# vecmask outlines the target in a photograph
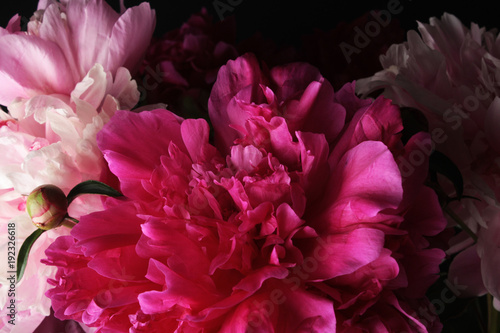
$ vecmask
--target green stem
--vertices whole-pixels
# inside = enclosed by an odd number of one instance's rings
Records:
[[[478,238],[476,234],[455,214],[452,210],[447,207],[444,207],[443,210],[471,237],[474,241],[475,242],[477,242]]]
[[[500,321],[500,312],[496,310],[493,306],[493,298],[491,294],[487,294],[488,306],[488,333],[498,333]]]
[[[475,310],[477,318],[478,324],[481,330],[481,333],[487,333],[485,324],[486,320],[485,320],[483,312],[481,308],[481,301],[484,299],[482,298],[476,297],[474,302],[475,304]]]
[[[61,226],[64,226],[69,228],[72,229],[79,221],[76,219],[68,216],[68,217],[65,218],[61,224]]]

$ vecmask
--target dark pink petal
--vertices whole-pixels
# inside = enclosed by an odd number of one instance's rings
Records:
[[[98,145],[109,164],[110,170],[122,181],[122,191],[128,196],[139,195],[142,191],[141,181],[150,179],[152,171],[161,163],[161,156],[168,154],[168,147],[171,142],[185,152],[185,148],[182,140],[180,128],[181,119],[169,111],[165,110],[156,110],[137,113],[126,111],[117,111],[113,117],[113,121],[104,126],[97,136]],[[151,141],[145,146],[140,139],[152,135],[157,139]]]
[[[401,201],[403,193],[400,173],[392,154],[383,143],[375,141],[364,141],[346,153],[333,169],[327,186],[328,190],[320,203],[325,206],[320,218],[314,221],[314,225],[320,230],[333,230],[337,228],[344,228],[354,224],[376,221],[377,215],[386,209],[397,208]]]
[[[346,111],[346,122],[351,122],[352,119],[355,113],[359,111],[362,113],[374,102],[369,99],[363,99],[359,98],[356,94],[355,87],[355,82],[350,83],[345,83],[340,90],[337,91],[334,96],[334,101],[344,107]]]
[[[393,150],[400,139],[400,133],[403,128],[399,108],[391,104],[391,100],[380,97],[375,100],[368,108],[362,108],[355,113],[345,133],[335,147],[332,156],[331,160],[339,160],[344,153],[358,144],[364,141],[371,140],[383,142],[389,149]]]
[[[268,287],[268,293],[263,293],[257,294],[246,300],[239,305],[231,316],[228,316],[221,329],[220,332],[236,332],[240,333],[251,332],[278,332],[282,333],[289,332],[335,332],[336,321],[333,304],[330,300],[313,295],[301,289],[292,292],[286,285],[275,285],[275,288]]]
[[[272,154],[279,159],[281,163],[295,168],[299,165],[300,147],[293,139],[290,133],[285,119],[281,117],[274,117],[268,122],[261,117],[256,117],[246,121],[246,129],[248,133],[242,141],[249,144],[252,144],[260,148],[261,147]]]
[[[363,266],[372,262],[378,258],[382,250],[384,243],[384,233],[379,230],[368,228],[359,228],[350,232],[342,234],[333,234],[319,238],[315,241],[311,243],[312,248],[306,253],[317,261],[317,269],[311,272],[307,279],[313,281],[317,281],[330,279],[339,276],[352,273]]]
[[[206,285],[197,281],[189,280],[173,271],[163,264],[151,258],[147,278],[153,281],[160,282],[168,287],[161,291],[151,291],[140,294],[138,298],[142,311],[147,314],[161,313],[169,310],[176,306],[188,308],[198,308],[208,304],[216,300],[215,290],[207,289]]]
[[[419,194],[418,190],[425,181],[428,175],[429,158],[432,152],[432,142],[429,133],[419,132],[410,138],[401,153],[396,160],[398,164],[401,173],[403,184],[403,200],[399,208],[402,211],[406,210],[410,204],[419,207],[420,205],[414,203]],[[434,198],[428,201],[431,206],[429,210],[424,210],[429,212],[429,215],[439,216],[441,209],[438,200],[435,200],[436,196],[428,191],[429,195]],[[427,224],[429,232],[434,229],[436,234],[444,229],[443,224],[443,218],[440,222],[433,225],[432,222]],[[412,215],[407,215],[411,219]],[[418,220],[416,217],[414,220]]]
[[[264,82],[259,65],[255,57],[250,54],[246,54],[234,60],[231,60],[224,66],[220,68],[217,78],[212,90],[208,105],[210,118],[214,125],[216,146],[224,153],[227,153],[230,146],[237,137],[237,132],[229,128],[230,124],[228,110],[228,105],[237,92],[249,86],[254,87],[253,94],[255,94],[256,90],[261,88],[257,85]]]
[[[296,133],[301,150],[302,177],[301,182],[308,200],[313,201],[320,197],[324,189],[326,175],[330,175],[330,169],[327,162],[329,151],[329,146],[324,136],[320,134],[301,132]]]
[[[335,103],[333,98],[334,94],[333,89],[329,82],[324,79],[316,68],[306,63],[294,63],[289,65],[272,68],[270,75],[277,88],[275,93],[278,101],[284,101],[291,100],[285,105],[286,113],[284,116],[287,120],[290,130],[292,133],[298,130],[306,132],[323,133],[329,143],[332,143],[345,124],[345,109],[339,104]]]
[[[199,245],[200,244],[193,239],[197,239],[196,234],[204,232],[201,230],[192,230],[193,236],[187,229],[184,221],[180,220],[176,221],[169,221],[168,224],[162,221],[151,219],[148,222],[141,225],[143,235],[137,246],[137,251],[140,256],[146,258],[155,258],[159,260],[164,260],[168,258],[173,262],[183,263],[183,271],[188,276],[195,276],[204,272],[208,272],[210,262]],[[204,244],[208,241],[205,239]],[[215,243],[215,239],[211,240]],[[182,248],[182,252],[178,250]]]
[[[125,202],[102,212],[98,212],[83,216],[80,223],[75,226],[72,230],[72,235],[78,242],[78,246],[81,246],[84,254],[88,256],[92,256],[102,251],[118,248],[129,245],[136,244],[139,238],[140,230],[140,226],[144,221],[137,216],[137,210],[133,202]],[[120,222],[116,224],[107,222],[115,220]]]
[[[181,125],[181,133],[183,141],[192,160],[195,163],[209,162],[216,154],[216,149],[208,143],[209,141],[209,127],[206,121],[202,119],[186,119]]]

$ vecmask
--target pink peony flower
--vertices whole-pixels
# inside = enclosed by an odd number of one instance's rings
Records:
[[[6,232],[8,222],[15,221],[17,226],[17,241],[19,245],[36,229],[26,211],[26,196],[36,187],[43,184],[56,184],[67,194],[71,188],[80,182],[91,179],[99,179],[106,166],[96,143],[96,134],[109,119],[111,114],[121,105],[130,109],[135,103],[129,104],[124,100],[129,100],[138,99],[138,92],[134,81],[130,81],[130,76],[125,69],[120,80],[116,81],[112,86],[121,85],[126,97],[122,100],[119,94],[114,97],[105,91],[106,76],[99,64],[89,74],[98,73],[90,83],[88,77],[75,89],[71,98],[66,102],[59,98],[51,96],[37,96],[27,100],[20,100],[17,105],[11,104],[11,115],[20,115],[17,119],[8,114],[2,113],[3,125],[0,129],[0,150],[5,158],[0,161],[0,181],[2,191],[0,220],[2,228]],[[23,279],[17,285],[20,292],[16,294],[20,312],[16,329],[29,329],[20,324],[30,321],[39,322],[48,314],[50,303],[44,296],[47,285],[40,276],[51,277],[55,270],[39,267],[43,251],[56,237],[68,233],[60,228],[43,234],[32,250]],[[70,208],[70,215],[76,218],[102,207],[100,199],[92,196],[77,198]],[[103,105],[99,111],[88,101],[101,95]],[[8,285],[2,279],[1,305],[7,300]],[[76,94],[83,84],[88,85],[81,99]],[[22,117],[26,110],[30,115]],[[1,245],[6,249],[7,242]]]
[[[129,71],[135,69],[151,36],[154,24],[154,12],[145,4],[129,9],[122,14],[115,13],[105,2],[72,0],[62,2],[40,1],[38,10],[29,23],[27,32],[20,31],[20,19],[17,15],[10,21],[6,29],[0,28],[0,46],[3,50],[0,56],[0,104],[8,105],[9,112],[0,114],[0,191],[0,231],[6,234],[9,221],[16,224],[16,242],[18,251],[25,239],[36,229],[26,211],[26,196],[40,184],[55,184],[67,194],[72,187],[85,180],[99,179],[107,167],[96,144],[96,134],[118,108],[129,109],[138,103],[139,93]],[[2,310],[0,329],[13,332],[31,332],[50,312],[50,301],[44,295],[47,289],[46,278],[53,276],[55,269],[39,264],[44,251],[57,236],[69,234],[66,230],[60,228],[45,233],[39,238],[32,249],[24,275],[17,285],[16,299],[18,312],[15,326],[9,324],[4,308],[7,303],[9,285],[4,274],[0,280],[0,306]],[[76,199],[70,207],[70,215],[76,218],[102,208],[101,199],[89,196]],[[7,238],[1,245],[1,252],[7,254]],[[5,260],[2,264],[2,271],[9,271]]]
[[[200,115],[206,114],[206,101],[219,69],[223,65],[230,59],[235,59],[239,55],[234,47],[235,32],[234,21],[230,19],[215,23],[204,7],[199,13],[194,14],[179,28],[168,32],[151,43],[144,60],[137,80],[140,84],[145,104],[166,103],[170,109],[178,113],[186,112],[187,99],[195,102],[194,107],[203,111]]]
[[[430,248],[426,238],[441,231],[445,224],[434,192],[422,185],[426,175],[426,164],[403,181],[398,164],[417,148],[417,140],[429,141],[427,134],[417,134],[404,146],[400,140],[401,122],[398,109],[385,99],[361,100],[354,95],[354,85],[348,84],[335,94],[330,84],[310,65],[299,63],[273,68],[267,75],[261,71],[254,57],[246,54],[221,68],[210,99],[209,109],[216,136],[215,146],[209,143],[209,125],[203,120],[183,119],[164,109],[132,113],[118,111],[98,135],[99,146],[127,199],[108,199],[105,210],[84,216],[69,236],[60,237],[47,251],[46,264],[57,267],[56,277],[48,281],[54,286],[48,293],[57,318],[77,320],[102,332],[172,332],[176,331],[233,332],[266,332],[367,330],[371,332],[434,331],[439,329],[439,321],[425,322],[417,310],[425,301],[424,292],[437,277],[438,265],[444,255],[441,250]]]
[[[499,164],[500,140],[495,125],[499,116],[500,96],[498,81],[500,74],[500,56],[497,33],[486,30],[473,23],[470,28],[465,27],[455,16],[445,13],[441,19],[431,18],[430,24],[419,23],[419,34],[415,31],[408,32],[408,42],[391,46],[387,53],[380,58],[384,69],[371,77],[358,81],[358,91],[365,95],[382,88],[383,94],[401,106],[408,106],[421,110],[427,117],[436,150],[443,152],[459,167],[464,179],[464,194],[480,200],[465,199],[450,205],[478,237],[477,251],[475,255],[469,250],[458,255],[450,268],[450,275],[460,283],[470,286],[464,295],[481,295],[487,291],[497,298],[500,298],[500,271],[494,259],[499,243],[498,237],[494,241],[500,215],[500,168]],[[459,243],[464,237],[460,235],[454,241],[450,253],[462,250],[471,244],[470,240]],[[456,196],[454,189],[446,194]],[[469,269],[480,265],[481,269]]]
[[[39,95],[60,94],[69,95],[76,86],[98,62],[115,77],[120,67],[124,67],[133,72],[137,69],[144,52],[149,43],[155,24],[155,13],[146,2],[138,6],[128,9],[121,14],[117,13],[103,0],[68,0],[60,2],[41,0],[36,11],[28,24],[28,32],[20,32],[20,18],[17,14],[9,23],[8,28],[0,30],[0,47],[3,51],[0,57],[0,104],[9,105],[15,98],[29,98]]]

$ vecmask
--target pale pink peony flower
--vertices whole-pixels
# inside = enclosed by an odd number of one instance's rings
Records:
[[[54,184],[67,193],[75,185],[85,180],[98,179],[107,167],[96,144],[96,134],[117,109],[131,109],[137,104],[139,97],[136,83],[132,80],[129,71],[137,67],[152,33],[154,25],[154,13],[146,3],[130,9],[121,14],[116,13],[103,1],[41,1],[25,32],[20,31],[20,19],[17,15],[10,21],[6,29],[0,28],[0,46],[3,50],[0,56],[0,104],[8,105],[9,113],[1,112],[0,117],[0,231],[6,235],[8,222],[15,222],[17,251],[35,228],[25,210],[25,196],[38,186],[44,184]],[[43,233],[32,249],[23,278],[16,286],[17,313],[15,326],[7,324],[5,306],[9,287],[4,274],[1,279],[0,301],[2,312],[0,327],[1,331],[20,332],[31,332],[50,312],[50,301],[44,296],[47,286],[45,279],[55,273],[54,269],[40,264],[43,253],[50,243],[60,235],[69,234],[66,230],[60,228]],[[70,207],[70,215],[76,217],[103,208],[100,198],[89,196],[76,199]],[[7,239],[1,245],[1,253],[7,254]],[[2,271],[8,271],[7,262],[2,261]]]
[[[0,47],[3,51],[0,57],[0,104],[8,106],[15,98],[30,98],[37,95],[60,94],[69,95],[74,88],[97,63],[101,64],[105,70],[115,77],[120,67],[124,67],[133,72],[137,69],[144,52],[149,44],[155,25],[155,14],[146,1],[138,6],[128,9],[121,14],[117,13],[103,0],[67,0],[59,2],[46,0],[41,0],[36,11],[28,24],[28,32],[20,32],[20,19],[17,15],[10,21],[8,27],[0,32]]]
[[[99,179],[106,166],[96,143],[96,134],[109,119],[112,113],[121,105],[125,108],[131,108],[134,104],[121,103],[105,91],[102,92],[105,100],[100,113],[85,100],[81,100],[75,95],[66,103],[61,99],[50,96],[39,96],[20,102],[22,110],[28,110],[33,113],[27,117],[16,119],[2,112],[3,124],[0,128],[0,149],[4,157],[0,162],[0,182],[2,194],[0,220],[3,229],[6,233],[8,222],[16,221],[18,251],[25,238],[36,229],[26,211],[25,197],[36,187],[43,184],[55,184],[68,193],[71,188],[84,180]],[[40,261],[43,255],[43,251],[57,236],[68,233],[64,227],[44,233],[32,249],[24,276],[17,286],[18,292],[16,296],[19,311],[15,328],[21,332],[28,330],[27,321],[39,322],[49,313],[50,303],[43,295],[47,287],[41,276],[51,277],[55,270],[40,267]],[[92,196],[77,198],[70,208],[70,215],[76,218],[102,207],[100,199]],[[131,95],[126,96],[126,100],[134,98],[137,102],[139,95],[134,81],[130,81],[130,75],[124,70],[121,84]],[[100,93],[91,90],[106,80],[102,67],[98,64],[94,71],[99,72],[101,77],[95,77],[89,85],[90,96],[94,98]],[[2,279],[1,300],[4,305],[7,297],[8,285]],[[16,107],[11,105],[12,114],[16,113]],[[1,247],[7,247],[6,242]]]
[[[431,18],[429,24],[419,23],[419,34],[415,31],[409,31],[407,43],[393,45],[380,59],[384,69],[371,77],[358,81],[358,92],[365,95],[383,88],[383,94],[401,106],[413,107],[423,112],[427,118],[436,150],[446,154],[459,168],[464,179],[464,194],[480,200],[466,199],[449,204],[479,237],[476,255],[470,249],[458,255],[450,268],[450,275],[461,284],[470,285],[463,295],[479,295],[489,292],[496,298],[500,298],[500,270],[495,260],[500,238],[494,238],[497,232],[500,215],[500,144],[497,126],[500,115],[500,52],[498,34],[494,31],[487,31],[474,23],[468,29],[455,16],[445,13],[441,19]],[[471,241],[460,242],[460,237],[454,241],[451,251],[458,251],[470,245]],[[448,194],[452,196],[457,194],[452,190]]]
[[[437,277],[438,265],[444,255],[441,250],[429,248],[426,237],[435,235],[445,227],[435,193],[422,185],[426,175],[426,163],[403,182],[398,164],[417,148],[417,140],[429,142],[428,136],[420,132],[405,145],[400,141],[401,121],[398,108],[382,97],[374,101],[357,99],[350,83],[334,95],[332,87],[313,66],[299,63],[273,68],[266,77],[253,56],[245,55],[222,67],[210,98],[210,115],[216,134],[216,146],[209,144],[209,125],[203,120],[183,119],[166,110],[145,111],[139,114],[118,111],[98,135],[98,141],[112,172],[118,177],[125,199],[107,201],[105,210],[84,216],[69,236],[60,237],[47,251],[47,264],[58,268],[56,278],[48,281],[55,287],[48,291],[57,318],[77,320],[102,332],[265,332],[319,331],[329,332],[366,329],[371,332],[436,331],[440,325],[437,320],[425,323],[417,309],[425,301],[424,292]]]

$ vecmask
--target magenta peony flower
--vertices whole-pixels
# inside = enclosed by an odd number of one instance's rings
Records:
[[[88,179],[100,179],[107,166],[96,144],[96,134],[117,109],[131,109],[138,103],[139,93],[130,73],[138,66],[152,34],[155,20],[154,13],[146,3],[117,14],[106,2],[93,0],[67,0],[62,2],[40,1],[38,8],[28,25],[28,31],[20,31],[20,18],[17,14],[5,28],[0,28],[0,103],[8,107],[8,113],[0,112],[0,229],[6,235],[8,223],[16,223],[16,243],[18,251],[26,238],[36,229],[26,211],[26,196],[39,185],[52,184],[61,188],[65,194],[75,185]],[[48,245],[59,236],[69,234],[67,230],[59,228],[44,233],[33,246],[23,278],[16,284],[16,325],[7,324],[8,318],[5,308],[9,301],[9,283],[5,274],[0,279],[0,307],[2,311],[0,330],[12,332],[32,332],[50,311],[50,301],[44,295],[48,287],[46,278],[54,276],[56,269],[39,264]],[[75,218],[103,208],[100,199],[88,196],[76,199],[69,212]],[[1,252],[6,258],[8,245],[6,237],[0,244]],[[2,272],[13,270],[7,267],[7,261],[2,261]]]
[[[500,54],[498,44],[498,34],[494,31],[488,31],[473,23],[470,28],[465,27],[455,16],[445,13],[441,19],[431,18],[430,24],[419,23],[419,34],[413,30],[408,33],[408,41],[402,44],[393,45],[381,59],[384,69],[371,77],[358,81],[358,91],[365,95],[380,89],[384,90],[383,94],[401,106],[413,107],[422,111],[428,119],[434,147],[449,156],[459,168],[464,178],[464,194],[480,200],[466,199],[449,204],[478,237],[478,243],[456,257],[450,268],[450,275],[461,284],[470,286],[461,294],[465,296],[479,295],[489,292],[498,299],[500,295],[500,271],[495,259],[499,242],[498,233],[500,214],[500,167],[498,163],[500,144],[497,128],[500,102],[500,92],[498,82],[500,75]],[[458,243],[465,238],[460,234],[453,243],[452,251],[462,250],[472,243],[471,239]],[[447,194],[451,196],[457,195],[452,188]]]
[[[418,142],[429,143],[427,134],[418,133],[404,146],[399,138],[402,126],[398,108],[385,99],[361,100],[354,95],[354,85],[348,84],[335,94],[330,84],[310,65],[298,63],[273,68],[266,76],[252,55],[244,55],[221,68],[210,99],[209,110],[216,137],[215,145],[209,144],[209,125],[203,120],[183,119],[166,110],[145,111],[141,113],[117,112],[99,134],[98,141],[111,170],[117,176],[126,199],[107,201],[105,210],[84,216],[69,236],[60,237],[46,252],[46,264],[58,267],[56,277],[48,281],[54,286],[48,293],[57,318],[77,320],[102,332],[251,332],[334,331],[407,332],[438,331],[440,325],[436,317],[426,322],[419,311],[422,306],[429,306],[424,294],[429,285],[437,278],[438,265],[444,256],[442,250],[430,248],[427,238],[440,232],[445,224],[434,192],[422,185],[426,175],[426,164],[404,180],[398,166],[416,150]]]
[[[194,100],[196,108],[206,109],[206,100],[217,75],[218,69],[229,60],[235,58],[239,55],[234,47],[235,32],[234,21],[230,19],[215,23],[204,7],[199,13],[194,14],[179,28],[168,32],[160,38],[153,41],[150,46],[143,62],[138,81],[141,88],[145,104],[166,103],[171,110],[180,113],[186,109],[186,99]]]

